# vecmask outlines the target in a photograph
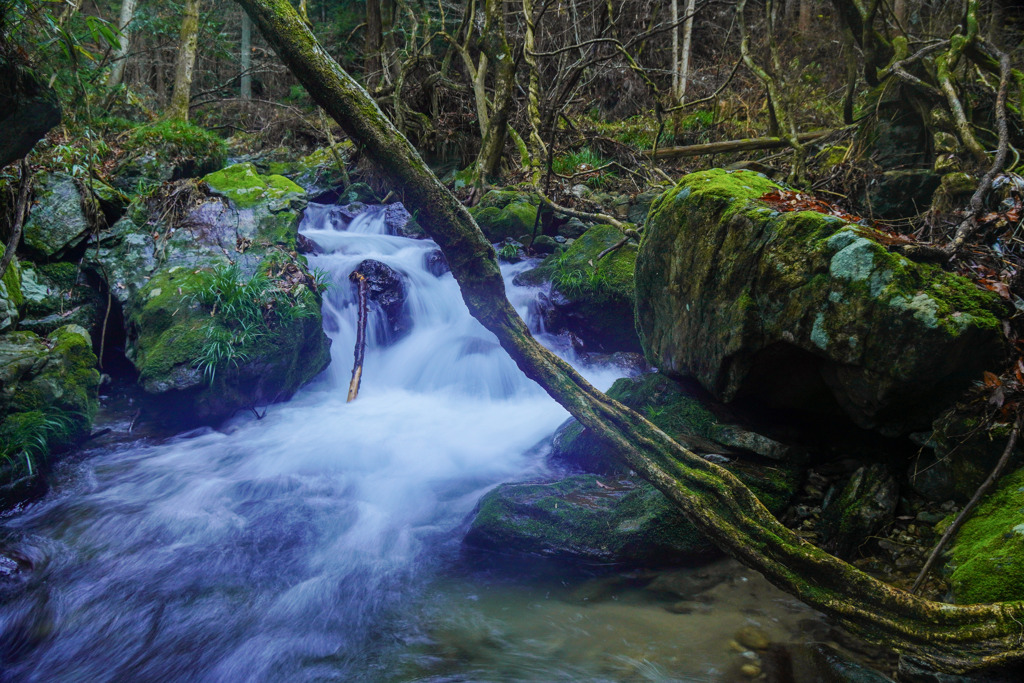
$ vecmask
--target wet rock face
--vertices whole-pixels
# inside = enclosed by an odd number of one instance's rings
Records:
[[[442,251],[438,249],[430,252],[426,255],[426,266],[429,272],[435,276],[440,277],[451,270]]]
[[[360,263],[353,272],[362,275],[367,283],[367,298],[382,312],[386,327],[387,337],[393,341],[409,329],[409,321],[404,309],[407,293],[403,277],[398,271],[379,261],[368,259]]]
[[[821,532],[826,550],[841,557],[851,558],[858,547],[892,520],[899,499],[899,488],[892,474],[883,465],[875,464],[857,469],[839,494],[827,500],[822,512]]]
[[[856,425],[894,436],[925,428],[977,376],[1001,357],[1004,348],[1000,320],[1006,309],[995,294],[982,291],[965,279],[889,252],[868,228],[810,211],[779,213],[759,199],[779,187],[761,175],[746,171],[713,170],[689,175],[653,204],[636,264],[636,321],[645,352],[653,365],[672,375],[694,377],[720,401],[742,398],[805,415],[846,414]]]
[[[63,174],[45,174],[36,179],[35,200],[24,226],[24,240],[26,248],[30,253],[45,259],[62,256],[82,243],[96,225],[100,210],[95,198],[90,195],[84,196],[74,178]]]

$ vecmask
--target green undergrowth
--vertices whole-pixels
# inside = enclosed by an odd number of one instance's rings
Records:
[[[81,423],[86,420],[85,416],[42,410],[35,410],[10,415],[0,425],[0,479],[15,480],[23,476],[35,476],[54,445],[71,442],[79,432]]]
[[[552,160],[552,169],[555,173],[566,176],[570,176],[600,168],[613,162],[588,146],[582,148],[555,156]],[[607,169],[590,175],[581,175],[576,178],[583,184],[594,189],[601,189],[614,183],[620,177],[615,169]]]

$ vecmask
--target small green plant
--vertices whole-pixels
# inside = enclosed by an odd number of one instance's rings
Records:
[[[11,416],[4,422],[0,442],[0,468],[7,479],[14,480],[23,476],[33,476],[38,472],[39,464],[49,453],[52,446],[69,442],[82,416],[52,412],[31,411]]]
[[[517,258],[519,251],[519,246],[512,243],[505,243],[498,251],[498,255],[501,260],[507,261],[511,261]]]
[[[319,294],[323,294],[324,293],[334,286],[333,278],[329,272],[321,268],[314,268],[311,273],[313,289]]]
[[[588,147],[583,147],[578,150],[556,156],[552,160],[552,170],[559,175],[572,176],[577,173],[589,175],[578,175],[582,183],[594,189],[600,189],[606,186],[618,177],[616,171],[606,170],[598,172],[592,172],[607,165],[612,162]]]

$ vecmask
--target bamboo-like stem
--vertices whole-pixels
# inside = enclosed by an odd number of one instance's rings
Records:
[[[366,338],[366,329],[368,313],[367,284],[365,276],[361,273],[353,271],[350,275],[350,279],[357,284],[358,298],[357,306],[358,310],[357,337],[354,352],[354,363],[346,402],[351,402],[357,397],[360,386],[365,354]]]

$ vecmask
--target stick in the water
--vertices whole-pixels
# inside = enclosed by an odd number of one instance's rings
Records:
[[[367,313],[368,302],[367,297],[367,284],[364,274],[357,272],[352,272],[348,278],[358,284],[358,314],[357,333],[354,363],[347,400],[348,403],[356,398],[359,390],[365,353]]]

